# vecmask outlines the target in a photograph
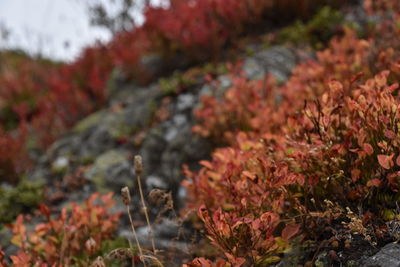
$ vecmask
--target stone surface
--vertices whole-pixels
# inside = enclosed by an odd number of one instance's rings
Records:
[[[84,175],[87,179],[93,182],[96,186],[97,191],[101,192],[112,191],[116,192],[125,186],[133,187],[133,180],[134,175],[133,171],[133,167],[130,160],[130,155],[128,152],[119,150],[110,150],[98,156],[91,168],[86,171]]]
[[[390,243],[381,249],[379,252],[372,256],[366,259],[361,262],[361,266],[370,267],[400,267],[400,245],[396,243]]]
[[[268,73],[272,74],[280,83],[288,79],[292,69],[295,67],[296,61],[296,57],[293,52],[289,49],[281,46],[274,46],[272,48],[255,53],[253,56],[246,59],[244,65],[244,70],[247,75],[250,79],[261,79]]]

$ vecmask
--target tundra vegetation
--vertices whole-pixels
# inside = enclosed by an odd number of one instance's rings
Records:
[[[197,213],[188,219],[203,232],[208,244],[199,243],[186,267],[207,266],[267,266],[278,262],[291,251],[301,247],[305,251],[296,264],[311,266],[322,245],[332,248],[330,255],[333,260],[336,252],[351,249],[353,240],[362,239],[367,246],[378,247],[398,239],[400,187],[400,104],[398,80],[400,76],[400,2],[393,0],[364,0],[362,6],[366,22],[362,25],[346,24],[341,8],[351,8],[344,1],[284,0],[171,0],[169,7],[145,7],[145,24],[115,34],[111,42],[88,47],[75,62],[68,64],[35,59],[13,52],[1,52],[0,72],[0,181],[16,186],[0,195],[0,214],[7,209],[16,211],[0,218],[0,224],[10,223],[14,235],[11,241],[20,248],[11,258],[13,266],[121,266],[120,260],[147,266],[163,266],[163,256],[153,244],[148,248],[142,247],[137,238],[134,244],[114,237],[122,216],[128,216],[135,236],[130,190],[126,187],[121,191],[127,214],[115,213],[113,195],[94,194],[82,205],[73,203],[55,216],[49,206],[42,203],[41,185],[31,184],[22,178],[35,162],[31,159],[33,151],[44,150],[79,120],[107,103],[107,81],[116,69],[122,72],[125,80],[144,85],[162,76],[159,83],[166,96],[176,94],[196,82],[196,76],[203,74],[210,85],[217,83],[214,79],[221,72],[233,79],[233,85],[221,96],[204,95],[194,115],[199,122],[192,130],[194,134],[210,139],[215,147],[209,159],[200,161],[201,169],[195,171],[183,165],[185,179],[181,185],[189,191],[186,206],[179,214]],[[265,41],[265,46],[280,43],[310,51],[316,56],[298,64],[287,81],[282,83],[268,73],[262,80],[250,80],[243,74],[241,62],[229,57],[233,51],[243,50],[243,43],[252,38]],[[173,74],[166,68],[162,74],[148,73],[142,58],[156,53],[168,62],[178,55],[188,62],[187,68]],[[135,163],[137,183],[135,194],[139,195],[151,235],[152,223],[148,217],[140,177],[142,173],[141,158],[137,156]],[[157,198],[166,211],[175,212],[172,198],[167,192],[155,191],[149,195]],[[24,223],[34,208],[43,221],[30,230]],[[9,266],[8,256],[0,251],[0,267]],[[271,22],[280,27],[274,31],[262,32]],[[214,64],[204,65],[208,60]]]

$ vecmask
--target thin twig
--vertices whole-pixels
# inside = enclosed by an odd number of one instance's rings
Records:
[[[157,252],[155,246],[153,232],[150,222],[147,209],[144,198],[143,193],[141,182],[141,174],[143,171],[142,159],[141,156],[137,155],[134,159],[134,166],[136,175],[142,204],[144,213],[146,218],[147,224],[149,228],[149,233],[150,239],[152,244],[153,252],[156,256]]]
[[[136,244],[137,244],[140,256],[141,261],[143,262],[144,266],[146,266],[143,253],[139,241],[133,222],[133,219],[130,210],[130,205],[131,199],[129,189],[128,187],[125,187],[121,189],[121,194],[123,198],[123,201],[126,207],[133,234],[135,239]],[[130,241],[129,244],[131,245]]]

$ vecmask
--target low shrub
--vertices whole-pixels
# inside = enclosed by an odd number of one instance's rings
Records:
[[[12,261],[15,266],[88,266],[97,256],[102,255],[102,249],[109,249],[109,242],[105,242],[114,238],[114,234],[118,226],[120,213],[112,213],[108,210],[113,207],[112,193],[102,196],[98,194],[94,194],[81,206],[71,202],[71,210],[63,208],[58,218],[52,218],[50,208],[42,204],[40,208],[40,213],[44,221],[36,225],[34,230],[30,231],[24,223],[24,216],[20,214],[12,227],[14,234],[12,241],[13,244],[17,245],[20,249],[17,255],[11,257]]]
[[[300,235],[300,240],[311,240],[322,241],[334,236],[334,232],[326,233],[327,226],[333,226],[351,235],[357,232],[372,244],[390,233],[384,221],[398,220],[400,154],[398,148],[399,104],[397,64],[399,57],[396,49],[398,42],[397,38],[389,38],[398,30],[396,26],[384,19],[369,32],[371,38],[367,40],[358,39],[353,30],[345,29],[344,37],[332,39],[328,48],[317,53],[317,59],[302,63],[294,69],[292,77],[281,87],[271,84],[251,81],[241,78],[221,97],[206,97],[196,114],[200,122],[195,131],[227,145],[214,151],[211,161],[202,161],[203,168],[195,174],[186,168],[184,172],[188,179],[183,183],[189,190],[190,201],[189,208],[198,209],[211,243],[220,250],[230,264],[237,266],[250,266],[267,264],[273,260],[279,260],[279,254],[288,249],[296,234]],[[254,241],[254,233],[266,214],[272,224]],[[196,259],[191,266],[201,263],[212,266],[206,259]],[[278,243],[283,238],[287,243]],[[256,244],[263,244],[259,249]]]

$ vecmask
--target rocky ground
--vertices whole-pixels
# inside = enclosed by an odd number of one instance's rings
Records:
[[[221,71],[212,84],[207,84],[203,75],[196,75],[190,85],[178,92],[167,91],[159,81],[146,87],[142,87],[124,82],[120,74],[116,72],[109,84],[110,99],[107,107],[92,114],[78,123],[73,130],[53,144],[51,148],[40,159],[29,175],[28,180],[46,184],[48,202],[58,211],[71,201],[81,202],[94,192],[114,192],[117,200],[117,210],[124,210],[123,202],[118,198],[121,187],[130,186],[135,204],[134,209],[138,210],[139,200],[133,167],[133,157],[140,154],[143,158],[144,168],[143,180],[145,193],[149,192],[153,189],[161,189],[171,192],[176,211],[183,207],[185,198],[185,189],[180,186],[183,179],[182,165],[186,164],[193,170],[199,168],[198,161],[208,158],[214,145],[207,140],[193,134],[191,130],[196,123],[193,112],[200,104],[200,98],[204,95],[222,95],[232,84],[232,79]],[[270,73],[283,83],[290,75],[291,71],[299,61],[312,55],[301,50],[278,45],[266,48],[259,44],[248,45],[252,52],[250,56],[242,56],[244,72],[249,79],[262,79],[266,73]],[[359,250],[348,253],[338,254],[335,259],[330,253],[329,247],[322,246],[320,252],[315,259],[316,266],[400,266],[400,246],[393,242],[379,249],[361,242]],[[156,245],[159,249],[179,251],[180,257],[172,264],[189,259],[185,257],[190,254],[192,240],[182,236],[193,236],[193,230],[176,220],[175,215],[170,212],[163,218],[162,222],[154,224]],[[11,232],[4,228],[0,233],[0,245],[5,246],[5,252],[12,255],[16,248],[9,243]],[[127,218],[122,218],[119,236],[132,238]],[[141,241],[148,242],[147,230],[142,217],[137,223]],[[300,257],[295,250],[285,257],[277,266],[293,266],[293,257]],[[358,8],[354,13],[347,16],[358,23],[362,17]],[[152,208],[152,219],[156,217],[160,209]]]

